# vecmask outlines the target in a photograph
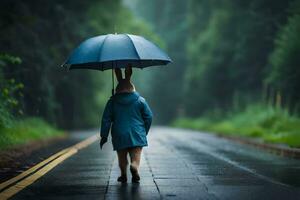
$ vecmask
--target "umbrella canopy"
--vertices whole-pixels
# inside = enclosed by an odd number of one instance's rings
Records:
[[[67,67],[70,69],[85,69],[104,70],[116,68],[124,68],[128,66],[139,68],[143,68],[151,66],[160,65],[165,65],[171,62],[171,60],[165,52],[164,52],[154,44],[144,38],[140,36],[127,34],[109,34],[95,37],[88,39],[83,42],[74,50],[66,61],[62,66]]]

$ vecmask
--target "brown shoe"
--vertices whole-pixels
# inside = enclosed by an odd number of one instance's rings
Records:
[[[137,183],[139,183],[140,179],[140,177],[137,169],[131,166],[130,165],[130,169],[132,176],[132,182]]]
[[[126,183],[127,181],[127,177],[125,176],[122,176],[118,177],[117,181],[122,183]]]

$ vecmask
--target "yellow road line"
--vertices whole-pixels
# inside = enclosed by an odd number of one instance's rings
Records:
[[[57,165],[63,161],[77,152],[77,149],[70,149],[69,151],[51,162],[47,165],[43,167],[35,173],[31,175],[19,182],[0,193],[0,198],[1,200],[5,200],[11,197],[26,187],[30,185],[35,181],[41,177],[56,166]]]
[[[23,189],[30,185],[38,179],[44,175],[60,163],[64,161],[64,160],[77,153],[78,151],[79,150],[84,148],[88,146],[94,142],[98,139],[97,135],[94,135],[83,141],[77,144],[63,150],[51,156],[47,159],[38,164],[19,175],[1,184],[0,186],[4,188],[9,185],[10,185],[14,183],[17,183],[12,186],[6,189],[0,193],[0,200],[4,200],[9,198]],[[25,178],[23,180],[19,181],[19,180],[23,178]],[[35,173],[31,174],[31,173],[35,171],[36,171]],[[35,170],[39,169],[38,171]]]
[[[1,190],[10,185],[18,181],[27,176],[38,169],[46,164],[51,161],[55,159],[66,152],[69,149],[64,149],[53,155],[29,169],[23,172],[15,177],[8,180],[0,184],[0,190]]]

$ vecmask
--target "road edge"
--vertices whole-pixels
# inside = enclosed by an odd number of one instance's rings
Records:
[[[262,149],[266,151],[280,156],[287,157],[295,159],[300,159],[300,150],[299,148],[295,148],[280,146],[279,145],[262,142],[257,141],[253,139],[249,138],[240,137],[236,136],[231,136],[220,133],[211,133],[213,134],[221,138],[222,138],[236,142],[253,146],[257,148]]]
[[[31,168],[16,176],[0,184],[1,188],[0,189],[0,199],[3,200],[10,198],[22,190],[27,187],[46,174],[58,165],[82,149],[90,145],[95,142],[99,139],[97,134],[96,134],[76,144],[62,150],[54,154]]]
[[[284,146],[281,144],[273,144],[264,142],[264,141],[253,138],[237,136],[230,135],[219,132],[214,132],[204,131],[189,128],[177,127],[171,127],[174,128],[183,129],[192,131],[196,131],[202,133],[208,134],[209,135],[213,135],[217,137],[229,140],[237,143],[244,144],[264,150],[270,153],[271,153],[284,157],[286,157],[300,160],[300,148],[294,148],[286,146]]]
[[[17,160],[18,158],[30,155],[33,152],[43,148],[47,148],[50,145],[55,143],[66,139],[69,137],[69,133],[65,132],[65,134],[63,135],[46,138],[39,139],[27,142],[27,143],[22,144],[14,146],[10,148],[0,150],[0,157],[1,161],[0,163],[0,167],[7,167],[5,166],[11,165],[12,160]]]

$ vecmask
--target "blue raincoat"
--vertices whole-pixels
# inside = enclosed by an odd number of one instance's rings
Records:
[[[112,142],[114,150],[118,150],[125,149],[131,147],[143,146],[147,146],[147,139],[146,137],[150,128],[152,120],[152,113],[150,108],[144,98],[140,96],[137,92],[132,92],[128,93],[118,93],[111,97],[107,103],[103,113],[101,128],[101,137],[108,137],[109,131],[111,127]]]

